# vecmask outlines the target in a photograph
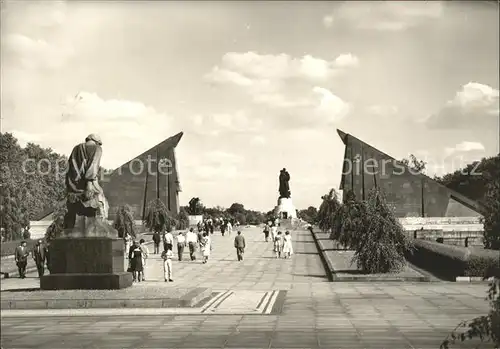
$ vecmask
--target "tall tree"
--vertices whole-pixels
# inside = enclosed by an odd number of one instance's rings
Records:
[[[366,208],[364,203],[357,200],[353,191],[349,190],[344,194],[345,196],[343,204],[339,208],[332,220],[333,226],[331,238],[338,241],[346,249],[356,247],[363,235],[366,228]]]
[[[336,234],[336,222],[338,218],[338,214],[341,204],[336,190],[332,188],[327,195],[322,196],[322,202],[318,211],[317,218],[318,224],[320,229],[326,232],[331,232],[332,236]]]
[[[172,231],[175,227],[177,222],[171,215],[163,202],[159,199],[155,199],[150,202],[147,207],[146,211],[146,215],[143,221],[145,227],[151,231],[155,232]]]
[[[399,271],[406,265],[405,254],[412,249],[412,244],[405,234],[403,227],[390,208],[389,208],[383,195],[378,189],[372,189],[369,194],[368,199],[364,204],[366,207],[364,214],[364,224],[363,235],[358,238],[354,243],[355,251],[354,259],[359,269],[369,273],[383,273]]]
[[[113,225],[118,232],[118,237],[123,238],[127,234],[134,238],[136,237],[136,229],[133,215],[133,211],[129,205],[123,205],[118,208],[115,217]]]
[[[485,174],[485,177],[488,182],[487,187],[487,191],[484,202],[485,210],[483,218],[484,230],[484,243],[486,248],[495,249],[500,249],[500,155],[495,158],[496,165],[490,173]]]
[[[415,172],[422,173],[425,171],[427,163],[423,160],[419,160],[414,154],[410,154],[408,158],[403,158],[400,162],[414,170]]]

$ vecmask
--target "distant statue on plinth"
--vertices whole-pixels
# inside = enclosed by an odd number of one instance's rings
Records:
[[[99,136],[95,134],[91,134],[85,138],[85,142],[74,147],[68,161],[68,170],[66,174],[67,208],[67,212],[64,219],[64,230],[73,229],[78,216],[82,216],[87,218],[97,218],[100,220],[107,219],[107,213],[108,206],[102,189],[98,181],[98,177],[102,152],[102,142]]]
[[[289,198],[291,197],[290,186],[289,188],[290,175],[284,167],[280,172],[279,179],[279,191],[280,197],[278,198]]]

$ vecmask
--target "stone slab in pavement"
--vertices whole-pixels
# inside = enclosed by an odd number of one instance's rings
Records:
[[[449,283],[375,282],[328,282],[322,263],[310,233],[302,231],[293,232],[295,255],[289,260],[278,260],[273,257],[270,243],[264,242],[260,229],[249,229],[244,232],[248,245],[244,262],[237,262],[232,242],[233,237],[214,236],[215,247],[210,262],[206,265],[191,261],[174,263],[174,285],[181,287],[208,287],[223,292],[242,291],[241,303],[249,302],[248,291],[286,291],[280,311],[269,314],[243,314],[183,313],[184,309],[178,309],[177,313],[167,314],[155,309],[96,309],[88,310],[86,314],[68,313],[64,315],[51,314],[52,310],[26,311],[1,311],[2,348],[329,348],[437,348],[446,336],[461,320],[487,314],[486,285]],[[149,261],[146,285],[161,282],[161,269],[153,258]],[[478,343],[470,342],[463,347],[474,347]],[[235,307],[242,307],[236,300]]]

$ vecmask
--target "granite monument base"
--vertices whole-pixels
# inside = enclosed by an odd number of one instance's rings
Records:
[[[109,290],[126,288],[131,286],[133,282],[132,274],[128,272],[120,272],[118,273],[99,273],[61,274],[53,274],[42,276],[40,283],[40,288],[43,290],[73,290],[77,289],[90,290]]]
[[[296,219],[297,217],[297,211],[295,207],[292,202],[292,198],[279,198],[278,200],[278,204],[275,209],[275,212],[279,219]]]
[[[50,267],[51,275],[42,276],[40,283],[40,288],[44,290],[73,289],[120,289],[128,287],[132,285],[133,279],[132,274],[124,270],[124,243],[122,239],[105,237],[61,237],[53,240],[50,245]]]

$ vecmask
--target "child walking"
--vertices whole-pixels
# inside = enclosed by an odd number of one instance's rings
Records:
[[[164,280],[165,282],[170,281],[168,282],[173,282],[173,277],[172,262],[173,254],[172,250],[168,249],[164,250],[161,256],[163,260],[164,276]]]

